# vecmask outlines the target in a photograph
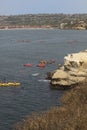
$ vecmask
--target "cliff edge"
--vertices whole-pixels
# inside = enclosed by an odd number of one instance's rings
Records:
[[[86,83],[87,81],[87,50],[82,51],[77,53],[68,54],[68,55],[64,57],[64,65],[58,69],[54,71],[54,72],[51,77],[51,82],[50,82],[52,87],[57,88],[62,88],[67,89],[65,88],[70,88],[80,83]]]

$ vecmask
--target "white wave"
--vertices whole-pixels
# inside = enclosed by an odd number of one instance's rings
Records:
[[[44,79],[40,79],[37,81],[42,82],[50,82],[50,80]]]
[[[38,76],[39,74],[40,73],[36,73],[32,74],[32,76]]]

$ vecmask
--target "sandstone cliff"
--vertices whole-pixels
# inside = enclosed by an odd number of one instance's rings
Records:
[[[69,88],[77,84],[81,83],[85,83],[87,82],[86,78],[87,80],[87,50],[83,50],[85,51],[82,51],[78,53],[68,54],[68,55],[64,57],[64,65],[58,69],[54,71],[54,72],[51,78],[51,85],[56,87],[57,88],[65,88],[69,87]]]

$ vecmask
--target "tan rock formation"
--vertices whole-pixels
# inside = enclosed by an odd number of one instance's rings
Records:
[[[60,86],[62,87],[66,86],[70,87],[76,84],[86,82],[87,76],[87,50],[83,50],[85,51],[82,51],[78,53],[68,54],[68,55],[64,57],[64,64],[60,69],[56,70],[55,71],[51,78],[51,85],[54,85],[60,87]]]

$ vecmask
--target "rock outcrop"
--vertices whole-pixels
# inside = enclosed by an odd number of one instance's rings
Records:
[[[64,88],[69,88],[74,86],[80,83],[86,83],[87,81],[87,50],[83,50],[85,51],[82,51],[78,53],[68,54],[68,55],[64,57],[64,65],[58,69],[54,71],[54,72],[51,77],[51,82],[50,82],[52,87],[57,88],[62,88],[66,89]]]

